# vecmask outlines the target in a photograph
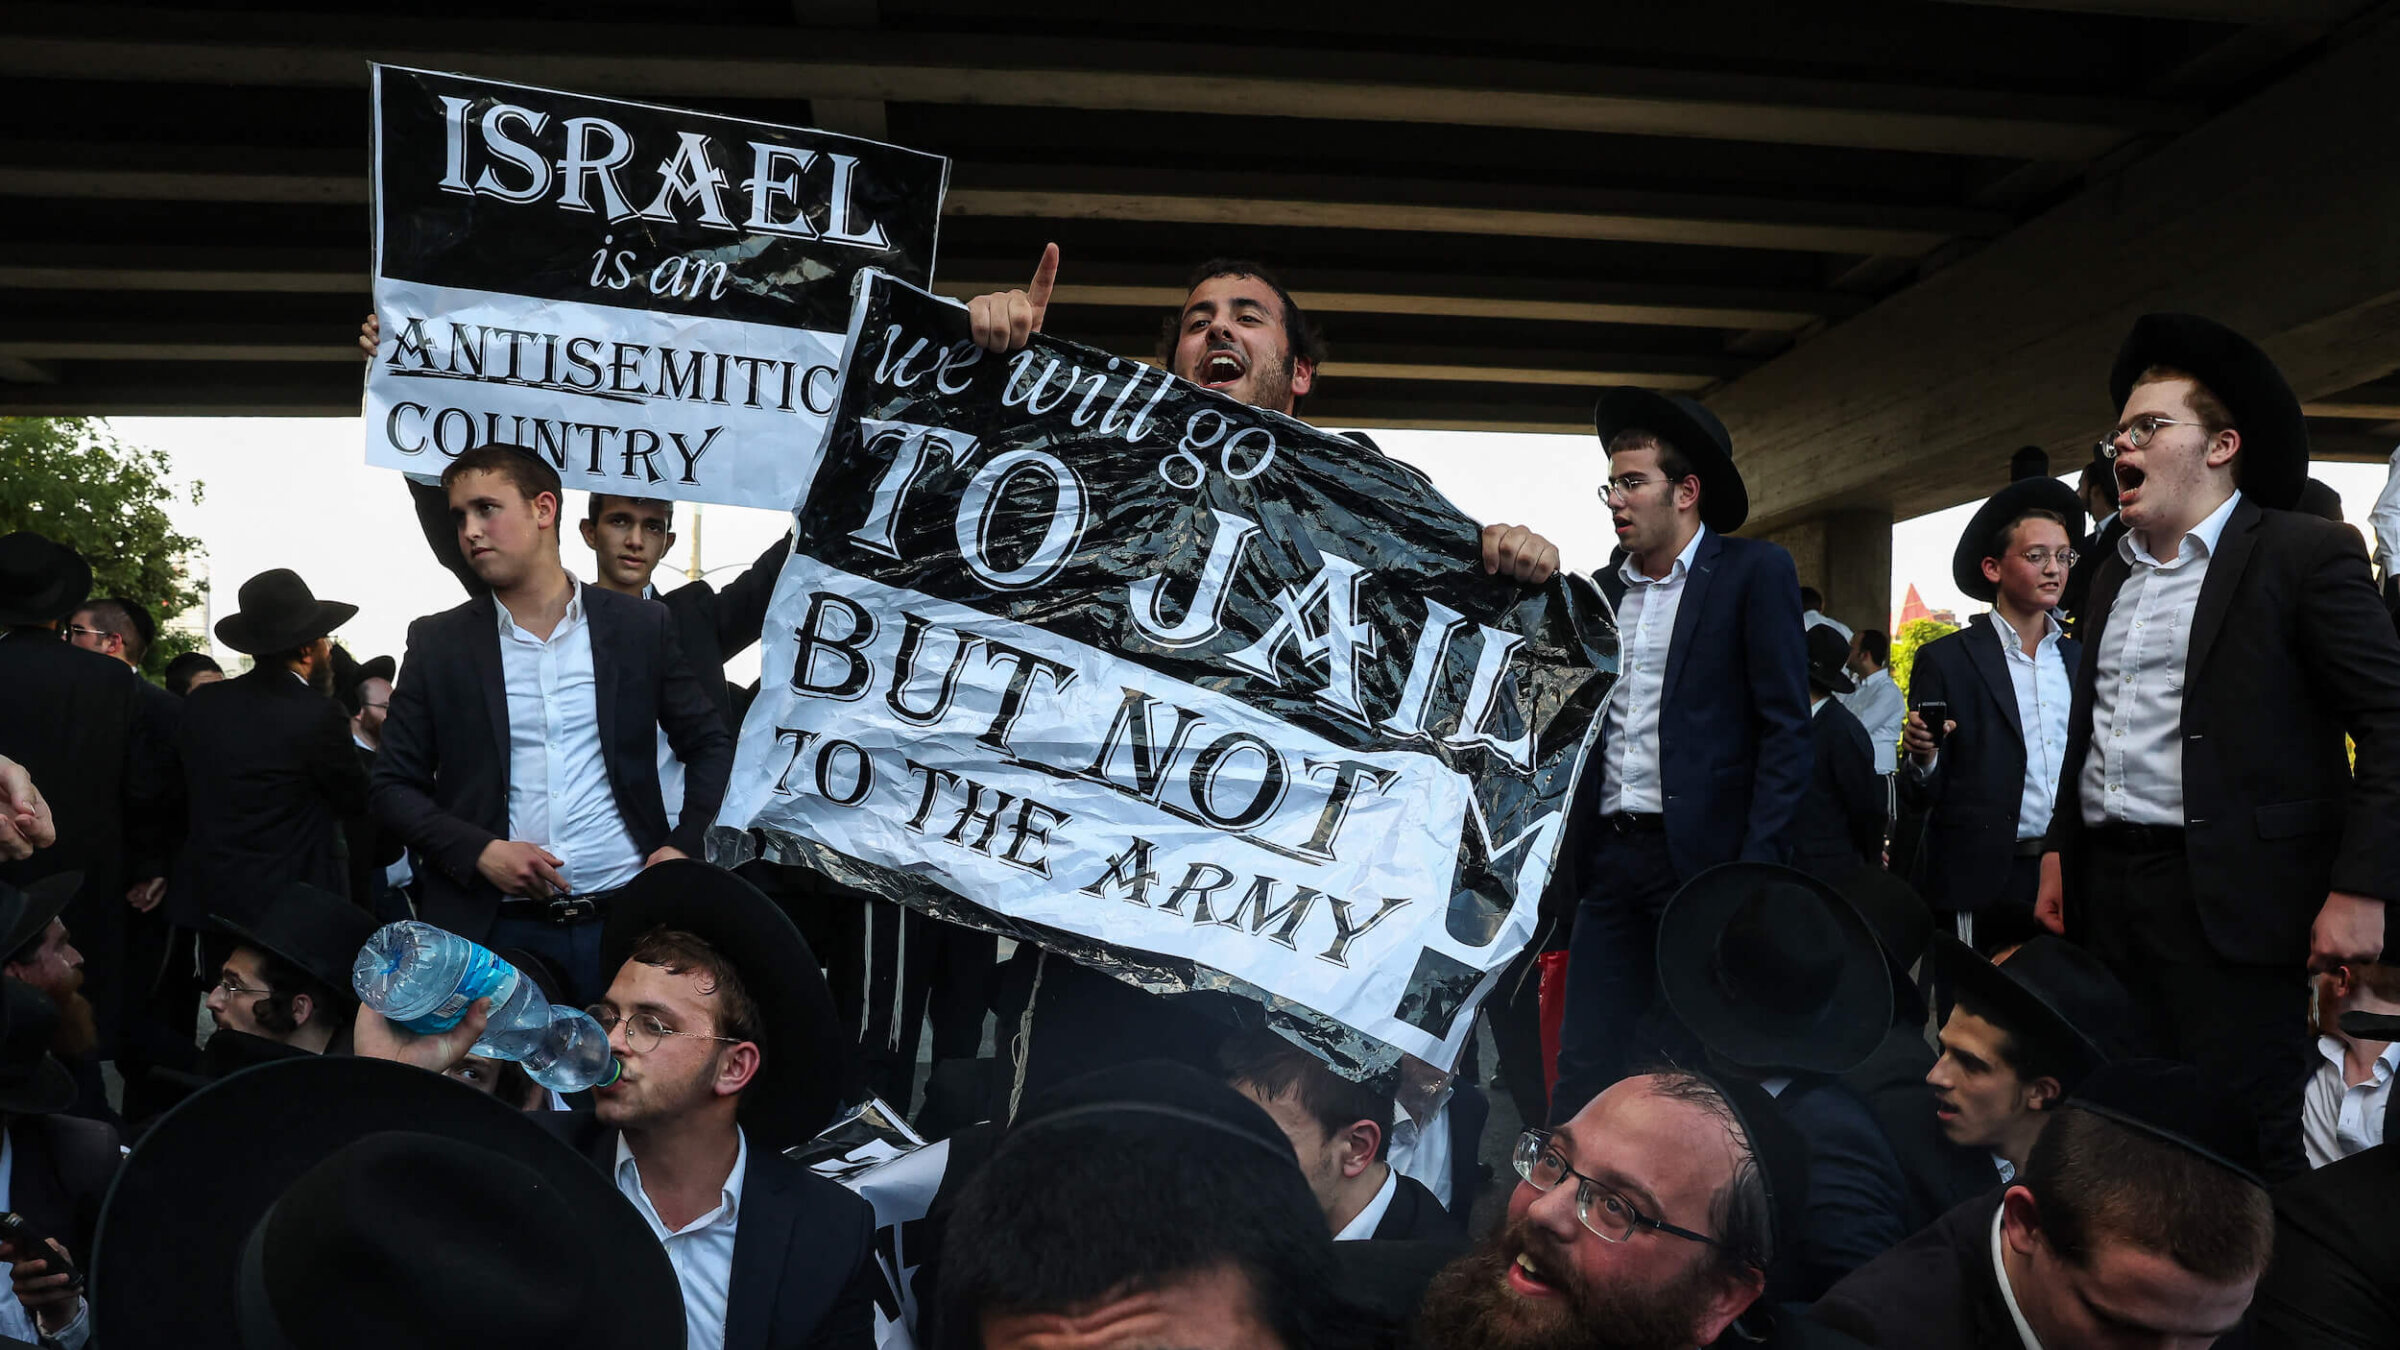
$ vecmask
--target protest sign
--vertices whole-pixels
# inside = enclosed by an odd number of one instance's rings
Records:
[[[1360,1077],[1390,1069],[1402,1052],[1452,1066],[1482,992],[1526,940],[1615,649],[1603,602],[1584,582],[1528,588],[1482,573],[1478,528],[1406,465],[1285,416],[1249,407],[1131,360],[1042,336],[1010,358],[974,346],[963,308],[872,272],[853,311],[840,402],[765,624],[762,689],[744,724],[710,856],[729,865],[761,852],[929,912],[1019,937],[1157,991],[1228,990],[1263,1004],[1267,1023]]]
[[[433,474],[472,445],[501,440],[534,448],[556,466],[568,488],[789,510],[805,487],[834,397],[853,276],[868,265],[923,284],[931,275],[948,161],[933,155],[830,133],[381,65],[374,67],[375,305],[382,343],[368,373],[364,414],[368,463]]]

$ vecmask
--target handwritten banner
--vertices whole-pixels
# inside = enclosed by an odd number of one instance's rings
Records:
[[[368,373],[364,411],[369,464],[432,473],[473,445],[508,440],[547,456],[568,487],[630,495],[790,509],[804,490],[839,387],[839,363],[853,277],[868,266],[923,284],[931,275],[948,162],[941,157],[835,134],[388,66],[374,68],[376,300],[383,343]]]
[[[1009,359],[972,345],[963,308],[872,272],[853,310],[841,397],[767,620],[761,693],[748,716],[710,854],[729,865],[761,852],[940,915],[1020,937],[1158,991],[1231,990],[1264,1004],[1269,1022],[1363,1077],[1407,1054],[1453,1065],[1477,998],[1527,939],[1614,644],[1602,604],[1582,583],[1527,589],[1481,572],[1478,529],[1405,464],[1287,417],[1251,408],[1133,361],[1046,337]]]

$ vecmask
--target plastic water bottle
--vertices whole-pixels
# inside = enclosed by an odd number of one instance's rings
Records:
[[[417,921],[401,921],[380,928],[358,954],[353,967],[353,987],[362,1003],[410,1032],[433,1035],[453,1028],[477,999],[490,997],[492,1004],[485,1031],[470,1053],[520,1062],[536,1082],[556,1092],[569,1093],[614,1081],[620,1068],[598,1023],[584,1011],[546,1002],[538,984],[483,947],[444,930]]]

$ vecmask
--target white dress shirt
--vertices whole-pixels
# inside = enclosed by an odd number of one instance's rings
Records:
[[[2047,832],[2054,807],[2072,699],[2072,674],[2065,665],[2059,645],[2063,630],[2054,615],[2043,615],[2044,633],[2031,657],[2026,654],[2019,635],[1996,610],[1988,613],[1991,628],[1996,632],[2013,688],[2026,754],[2016,838],[2020,840],[2039,838]]]
[[[2395,1070],[2400,1067],[2400,1041],[2387,1046],[2373,1065],[2371,1081],[2355,1085],[2347,1082],[2344,1042],[2337,1036],[2320,1035],[2318,1045],[2323,1058],[2305,1091],[2302,1123],[2304,1144],[2310,1167],[2320,1167],[2385,1141],[2384,1126]]]
[[[1337,1241],[1369,1240],[1388,1211],[1396,1194],[1400,1173],[1387,1165],[1385,1180],[1375,1196],[1333,1238]]]
[[[722,1190],[720,1205],[676,1231],[666,1228],[642,1187],[638,1165],[624,1137],[619,1134],[614,1171],[616,1185],[662,1242],[681,1287],[686,1315],[688,1350],[722,1350],[732,1264],[747,1163],[746,1135],[737,1127],[737,1157]]]
[[[2370,524],[2374,538],[2375,562],[2379,570],[2387,576],[2391,574],[2396,560],[2400,560],[2400,449],[2396,449],[2391,456],[2387,479],[2370,513]]]
[[[39,1342],[41,1338],[34,1316],[19,1302],[12,1288],[0,1283],[0,1334],[27,1342]],[[90,1329],[88,1306],[79,1298],[74,1319],[51,1337],[63,1350],[77,1350],[88,1341]],[[13,1130],[0,1130],[0,1212],[12,1208],[13,1174]],[[89,1261],[90,1253],[69,1252],[79,1263]],[[26,1259],[32,1259],[37,1253],[20,1253]]]
[[[1840,634],[1847,641],[1853,639],[1853,632],[1848,625],[1832,618],[1815,609],[1808,609],[1803,612],[1803,623],[1804,631],[1819,626],[1829,627]]]
[[[2079,780],[2084,823],[2093,826],[2122,823],[2180,828],[2186,824],[2182,776],[2182,711],[2192,622],[2212,555],[2241,494],[2237,491],[2214,512],[2182,537],[2171,560],[2158,560],[2141,547],[2133,530],[2121,537],[2119,548],[2131,568],[2113,603],[2094,659],[2096,676],[2089,745]]]
[[[1627,589],[1617,611],[1621,667],[1605,716],[1603,780],[1599,810],[1603,816],[1622,813],[1659,814],[1662,810],[1659,734],[1664,682],[1679,607],[1690,565],[1708,531],[1701,525],[1664,576],[1656,581],[1638,572],[1629,556],[1619,568]]]
[[[1997,1286],[2024,1350],[2042,1350],[2042,1346],[2023,1314],[2013,1291],[2004,1260],[2003,1219],[2005,1204],[1996,1205],[1992,1222],[1990,1247]]]
[[[1873,748],[1875,770],[1880,776],[1894,773],[1906,710],[1905,698],[1886,667],[1878,670],[1858,681],[1856,689],[1850,694],[1836,696],[1859,720],[1869,735]]]
[[[540,845],[564,861],[559,869],[572,894],[587,894],[621,887],[640,871],[644,857],[625,826],[603,759],[590,631],[577,582],[564,617],[545,642],[515,624],[506,605],[495,603],[509,726],[510,777],[508,795],[510,838]]]

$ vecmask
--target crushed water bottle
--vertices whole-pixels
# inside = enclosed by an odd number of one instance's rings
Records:
[[[375,932],[353,962],[353,987],[362,1003],[412,1033],[432,1034],[450,1030],[477,999],[489,997],[493,1003],[483,1035],[470,1053],[520,1062],[537,1083],[563,1094],[613,1082],[619,1070],[605,1033],[585,1011],[546,1002],[538,984],[483,947],[439,928],[415,920],[389,924]]]

